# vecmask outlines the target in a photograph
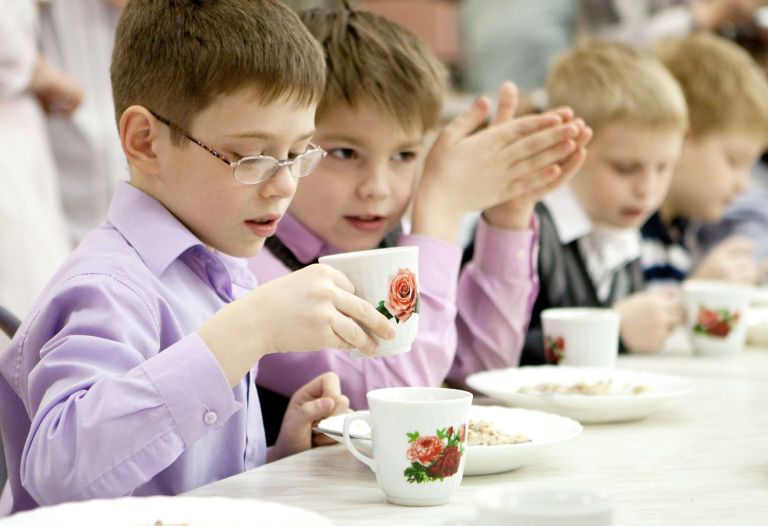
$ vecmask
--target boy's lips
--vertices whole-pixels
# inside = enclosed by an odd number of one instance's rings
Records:
[[[633,218],[637,218],[641,217],[646,214],[645,209],[632,207],[626,207],[621,209],[621,214],[626,217]]]
[[[353,228],[362,232],[369,233],[378,232],[385,226],[386,220],[386,216],[369,215],[350,216],[344,216],[344,218]]]
[[[279,222],[282,216],[277,214],[269,214],[255,219],[247,220],[245,222],[248,227],[253,233],[259,237],[269,237],[275,234]]]

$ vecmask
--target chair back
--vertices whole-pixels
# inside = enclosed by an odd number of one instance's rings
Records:
[[[0,305],[0,331],[8,336],[9,339],[12,339],[17,331],[21,323],[20,319],[7,309]],[[7,477],[6,462],[2,436],[2,432],[0,432],[0,492],[5,484]],[[4,385],[1,387],[6,387],[11,388],[8,386]],[[5,382],[3,379],[1,379],[5,385]]]
[[[21,324],[21,320],[8,310],[1,305],[0,306],[0,330],[8,336],[11,340]]]

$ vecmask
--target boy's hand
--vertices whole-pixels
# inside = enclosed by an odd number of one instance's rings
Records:
[[[415,196],[413,214],[413,232],[431,235],[454,243],[461,220],[466,213],[485,209],[547,187],[562,177],[564,167],[558,164],[574,157],[579,165],[577,152],[582,130],[576,122],[565,122],[562,111],[514,118],[517,101],[517,91],[513,83],[504,83],[500,91],[497,115],[489,127],[476,132],[487,116],[489,108],[487,99],[478,98],[467,111],[449,123],[434,144],[425,162],[424,173]]]
[[[758,265],[755,261],[755,243],[749,239],[741,236],[731,236],[714,247],[705,257],[689,277],[689,279],[700,279],[723,280],[752,284],[756,284],[759,274]]]
[[[560,175],[549,182],[533,190],[491,207],[483,211],[483,217],[493,227],[508,230],[524,230],[529,228],[535,205],[547,194],[566,182],[580,169],[586,159],[587,153],[586,146],[592,138],[593,132],[581,119],[574,119],[572,111],[568,108],[559,108],[549,112],[560,116],[564,123],[573,123],[578,127],[579,133],[575,140],[576,144],[575,151],[569,156],[559,161],[555,166],[559,167]],[[504,117],[504,113],[498,112],[495,121]],[[544,172],[537,176],[541,181],[547,176]]]
[[[284,416],[280,431],[274,447],[269,452],[269,461],[285,457],[311,448],[313,444],[313,434],[312,429],[316,422],[329,416],[349,411],[349,401],[346,396],[341,394],[339,377],[336,373],[328,372],[317,377],[296,391],[290,400],[289,405]]]
[[[377,345],[371,334],[390,340],[396,334],[385,317],[366,301],[354,295],[354,286],[344,274],[326,265],[312,265],[303,269],[261,285],[244,297],[224,307],[200,327],[197,332],[215,356],[232,385],[236,385],[262,356],[273,353],[317,350],[322,348],[359,349],[368,356],[375,353]]]
[[[646,291],[633,294],[617,302],[613,306],[619,313],[621,317],[621,327],[620,332],[623,343],[631,352],[656,352],[660,350],[671,331],[683,322],[684,312],[678,289],[669,289],[661,291]]]
[[[30,83],[30,89],[40,102],[45,112],[55,116],[70,116],[82,102],[83,92],[75,80],[52,65],[41,56],[37,60]]]

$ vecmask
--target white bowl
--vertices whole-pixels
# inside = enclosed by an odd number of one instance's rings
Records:
[[[466,383],[473,389],[510,406],[550,412],[569,417],[584,423],[610,423],[638,420],[644,418],[674,398],[693,391],[694,383],[689,379],[676,376],[642,372],[619,368],[572,367],[562,366],[528,366],[486,371],[470,375]],[[610,380],[615,388],[615,392],[597,395],[525,392],[520,392],[521,388],[535,386],[539,384],[555,384],[568,386],[583,382],[590,384]],[[637,394],[631,391],[631,386],[644,386],[646,390]]]

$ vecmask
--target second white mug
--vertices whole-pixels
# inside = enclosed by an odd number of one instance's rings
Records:
[[[577,366],[613,367],[617,361],[619,339],[620,319],[618,312],[609,309],[573,307],[575,308],[555,308],[543,310],[541,314],[545,354],[548,363]]]

